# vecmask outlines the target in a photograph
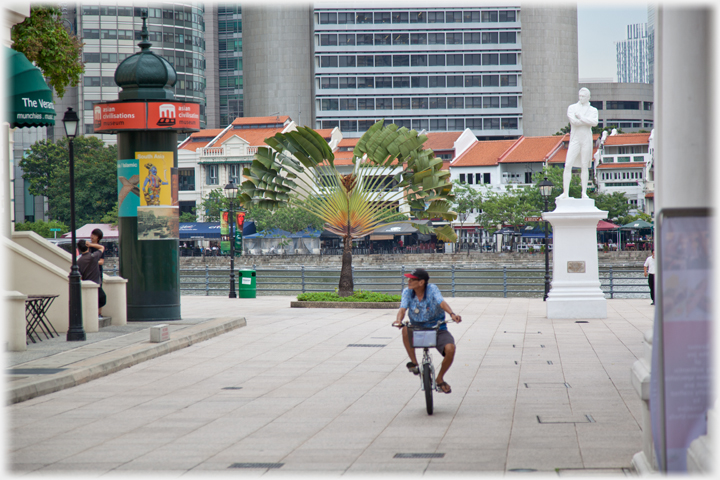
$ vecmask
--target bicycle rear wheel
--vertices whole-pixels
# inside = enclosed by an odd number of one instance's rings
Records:
[[[423,384],[425,396],[427,412],[429,415],[433,415],[433,398],[432,377],[430,367],[431,366],[427,364],[423,364]]]

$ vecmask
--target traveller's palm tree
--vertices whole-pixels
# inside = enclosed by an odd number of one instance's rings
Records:
[[[435,158],[432,150],[422,148],[427,137],[393,124],[384,127],[380,120],[362,136],[354,149],[352,172],[342,175],[336,168],[332,151],[328,144],[319,134],[309,127],[300,127],[295,131],[280,133],[264,141],[270,148],[261,147],[256,154],[251,167],[243,170],[245,180],[242,185],[241,201],[248,205],[252,203],[271,210],[287,203],[292,203],[326,221],[326,229],[341,236],[344,241],[341,275],[338,291],[339,296],[353,295],[352,265],[352,239],[362,237],[372,232],[382,223],[394,223],[402,218],[398,211],[398,203],[406,202],[412,209],[412,214],[419,219],[441,218],[450,222],[457,217],[450,209],[452,202],[450,172],[441,170],[442,160]],[[457,237],[449,224],[435,230],[424,224],[412,224],[422,233],[436,233],[439,239],[452,242]]]

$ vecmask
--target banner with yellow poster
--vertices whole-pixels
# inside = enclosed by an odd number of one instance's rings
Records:
[[[173,205],[172,178],[172,172],[174,161],[173,152],[136,152],[136,159],[138,160],[140,173],[140,206],[158,206],[162,205],[169,206]]]

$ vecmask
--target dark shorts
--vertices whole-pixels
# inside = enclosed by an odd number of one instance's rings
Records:
[[[106,305],[106,295],[102,287],[100,286],[98,290],[98,307],[101,308]]]
[[[451,333],[447,330],[439,330],[438,333],[436,349],[444,356],[445,356],[444,350],[446,345],[450,344],[454,345],[455,343],[454,338]]]

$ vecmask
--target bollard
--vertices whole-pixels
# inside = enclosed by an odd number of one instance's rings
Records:
[[[455,297],[455,266],[453,263],[452,267],[452,271],[451,278],[452,278],[451,282],[452,288],[451,286],[452,293],[452,297]]]
[[[302,286],[302,293],[305,293],[305,269],[304,265],[302,266],[301,267],[301,276],[302,282],[301,280]]]
[[[150,327],[150,343],[159,343],[164,342],[169,340],[169,328],[168,324],[162,324]]]
[[[206,296],[209,296],[209,273],[208,266],[206,263],[205,267],[206,281]]]
[[[403,264],[401,267],[401,280],[400,291],[402,295],[402,293],[404,289],[405,281],[404,282],[405,274],[405,267]]]
[[[507,267],[505,266],[503,266],[503,297],[506,298],[507,298]]]
[[[613,299],[614,298],[613,285],[613,268],[611,265],[609,268],[609,284],[610,288],[609,292],[610,294],[610,298]]]

